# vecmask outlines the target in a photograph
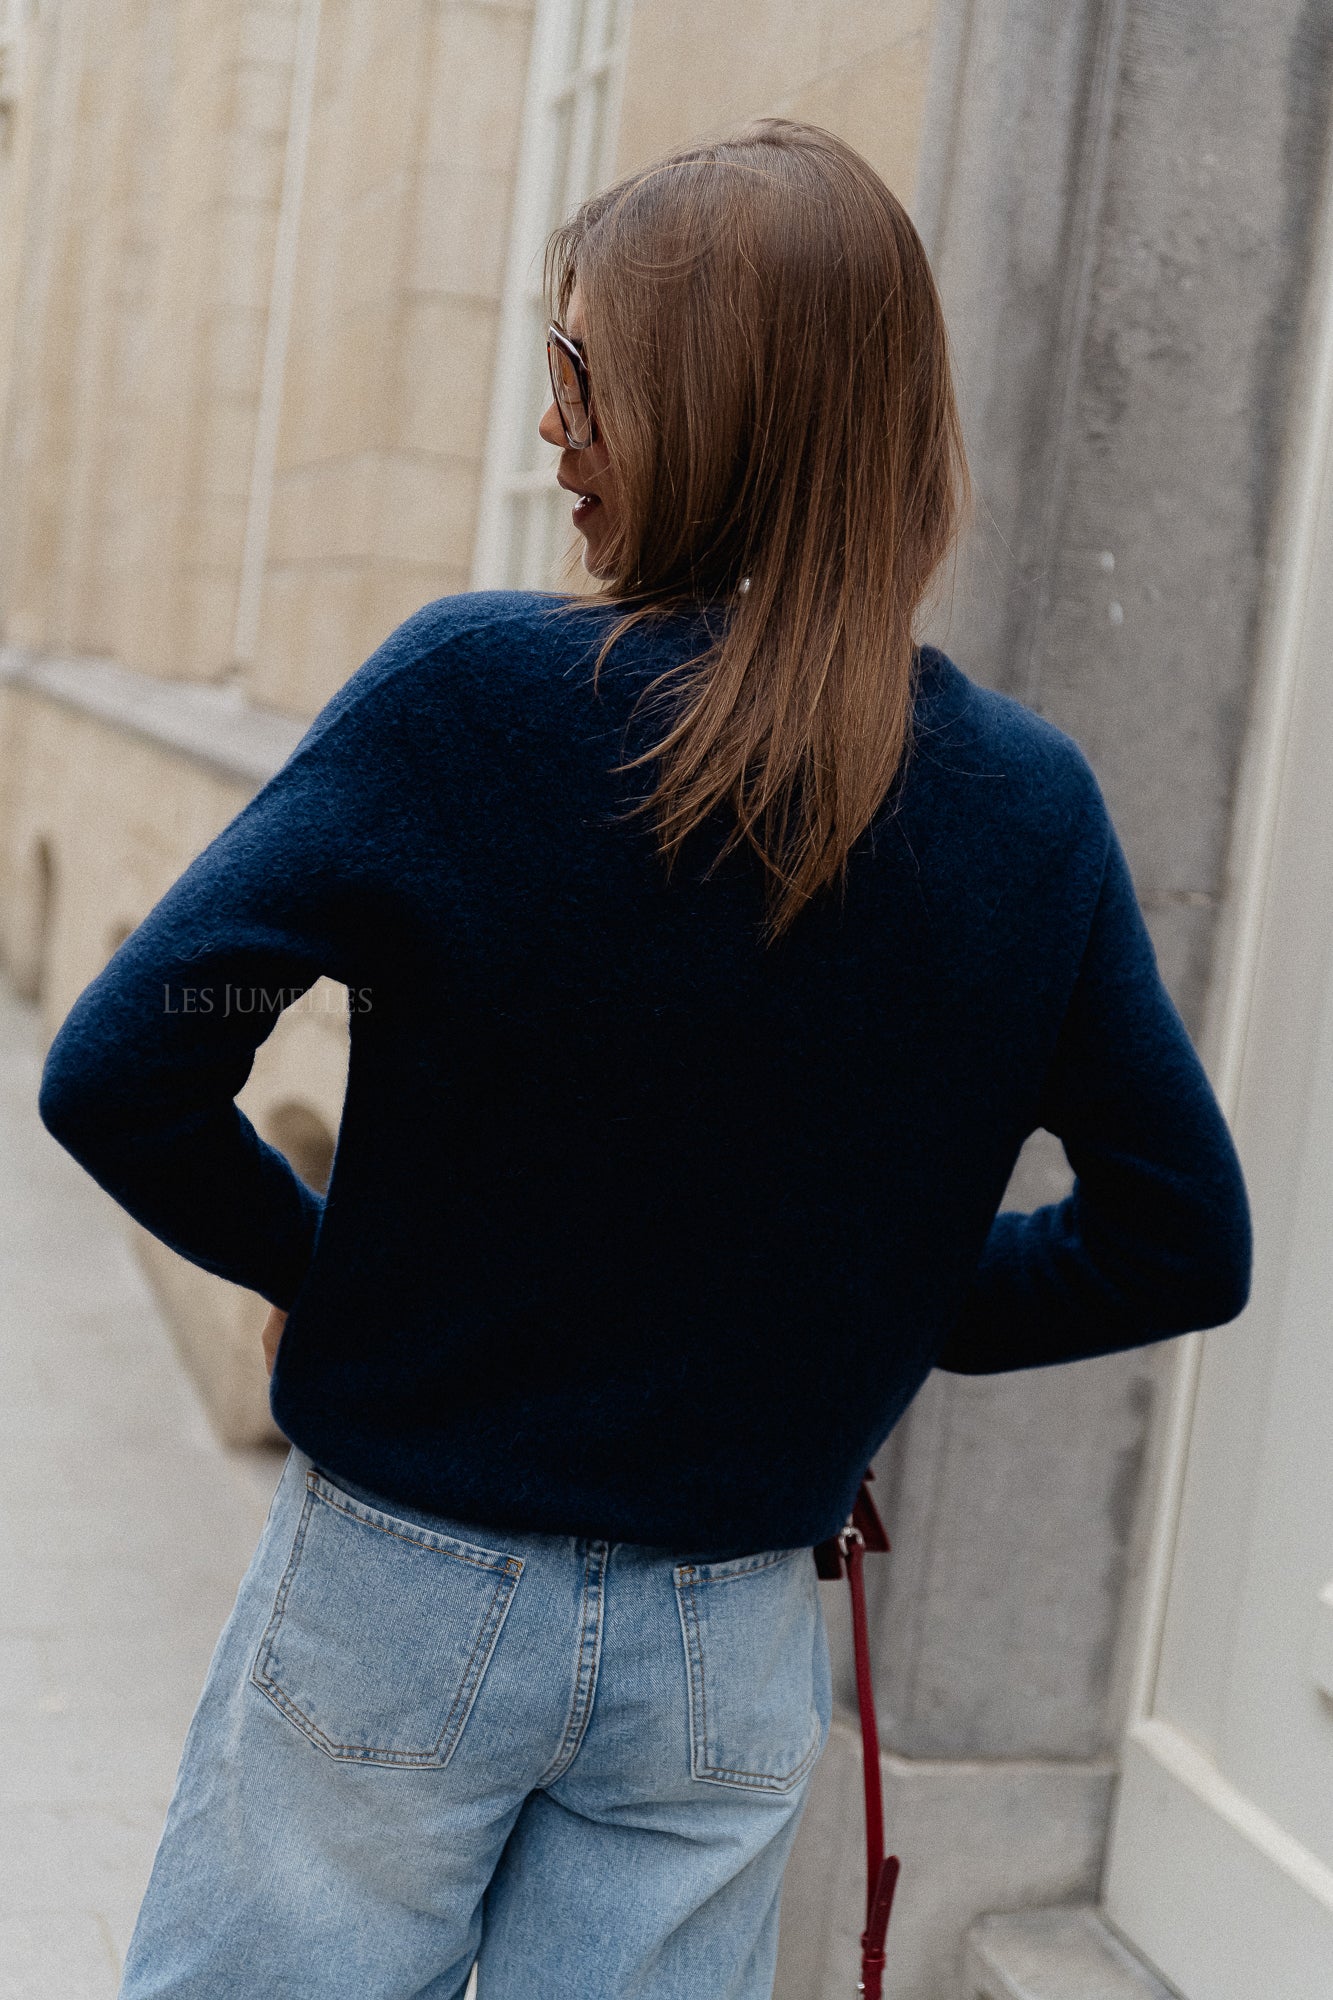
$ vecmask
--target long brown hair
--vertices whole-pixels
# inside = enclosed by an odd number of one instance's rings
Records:
[[[668,870],[689,832],[725,803],[736,819],[717,861],[744,838],[767,869],[767,937],[775,940],[823,885],[845,883],[848,852],[879,808],[909,752],[918,612],[970,506],[970,488],[940,302],[922,243],[902,204],[853,148],[820,127],[765,118],[721,141],[684,147],[590,198],[550,239],[545,260],[548,301],[561,318],[578,283],[595,413],[617,483],[618,515],[599,554],[600,600],[621,604],[597,662],[631,625],[699,603],[728,606],[722,634],[704,653],[671,667],[644,692],[668,711],[664,735],[621,770],[658,758],[657,784],[636,810],[653,810]]]

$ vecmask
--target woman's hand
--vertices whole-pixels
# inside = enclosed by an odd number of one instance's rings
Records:
[[[268,1376],[272,1375],[287,1316],[286,1312],[272,1305],[262,1331],[262,1342]]]

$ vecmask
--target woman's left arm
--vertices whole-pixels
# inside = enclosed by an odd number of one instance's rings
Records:
[[[125,1210],[183,1257],[288,1309],[313,1255],[324,1202],[260,1136],[234,1101],[279,1014],[324,975],[360,987],[381,962],[377,914],[399,831],[410,819],[408,762],[412,737],[396,697],[394,668],[405,656],[403,628],[342,687],[282,767],[189,866],[76,1000],[49,1047],[41,1080],[38,1111],[48,1130]]]

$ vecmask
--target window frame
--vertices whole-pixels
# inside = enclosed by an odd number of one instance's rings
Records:
[[[544,316],[540,311],[541,256],[551,226],[611,176],[618,143],[632,0],[536,0],[499,322],[472,570],[472,588],[556,588],[550,553],[558,454],[530,434],[534,372],[545,382]],[[556,214],[552,181],[560,166],[560,118],[569,109],[569,153],[564,163],[565,208]],[[587,44],[590,22],[600,52],[587,62],[562,63],[562,51]],[[597,93],[605,89],[599,137],[596,123]],[[531,558],[534,538],[546,552],[539,563]]]

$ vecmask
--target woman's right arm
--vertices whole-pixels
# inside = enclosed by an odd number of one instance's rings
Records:
[[[1069,1197],[1028,1214],[1005,1211],[995,1217],[970,1293],[936,1363],[947,1371],[974,1374],[1035,1367],[1124,1349],[1233,1320],[1249,1296],[1252,1253],[1250,1212],[1241,1166],[1224,1116],[1178,1011],[1164,987],[1121,844],[1108,817],[1106,863],[1086,948],[1043,1093],[1038,1124],[1060,1137],[1076,1179]]]

